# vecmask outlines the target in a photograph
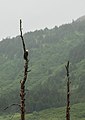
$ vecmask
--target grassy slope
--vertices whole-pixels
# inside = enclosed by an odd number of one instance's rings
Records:
[[[45,110],[38,112],[33,112],[32,114],[26,115],[26,120],[65,120],[65,107],[60,107],[62,108],[53,108]],[[85,120],[85,103],[81,103],[73,105],[71,107],[71,120]],[[20,116],[21,115],[15,114],[17,115],[12,116],[14,115],[10,116],[12,115],[8,116],[2,116],[1,115],[0,120],[10,120],[12,117],[12,120],[19,120]]]

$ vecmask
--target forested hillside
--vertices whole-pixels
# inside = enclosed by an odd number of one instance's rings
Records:
[[[29,69],[31,69],[31,71],[28,75],[28,79],[26,85],[26,111],[37,111],[48,108],[52,107],[56,107],[65,106],[66,102],[66,76],[65,65],[69,59],[70,63],[70,69],[71,91],[71,104],[72,104],[80,102],[85,102],[85,97],[84,93],[85,89],[84,84],[85,86],[85,32],[85,20],[79,21],[80,20],[76,21],[71,22],[73,23],[63,25],[59,27],[56,26],[52,29],[45,28],[44,30],[37,30],[33,32],[26,33],[25,32],[24,37],[26,44],[26,46],[29,50]],[[23,53],[21,41],[20,36],[18,36],[14,38],[9,38],[3,39],[0,43],[0,112],[1,112],[5,111],[3,109],[10,104],[15,103],[19,103],[20,101],[19,95],[20,91],[19,92],[20,86],[20,81],[23,77],[23,64],[24,66],[23,57]],[[18,111],[16,107],[12,108],[10,108],[5,112],[12,111],[10,112]]]

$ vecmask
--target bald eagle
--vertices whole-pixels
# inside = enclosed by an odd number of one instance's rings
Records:
[[[24,60],[27,60],[28,55],[28,51],[27,49],[24,53]]]

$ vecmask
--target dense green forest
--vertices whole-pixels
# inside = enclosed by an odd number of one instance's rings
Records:
[[[74,21],[71,23],[62,25],[58,27],[56,26],[52,29],[45,28],[44,30],[37,30],[33,32],[29,32],[24,34],[24,38],[26,43],[26,46],[29,50],[29,71],[31,68],[31,72],[28,75],[28,79],[26,83],[26,112],[41,111],[39,110],[47,109],[53,107],[57,108],[58,107],[62,107],[66,105],[66,76],[65,65],[69,59],[70,63],[70,69],[71,91],[71,104],[79,103],[81,102],[85,102],[85,93],[84,95],[85,89],[85,51],[85,20],[76,20],[78,21]],[[20,81],[23,77],[23,65],[24,67],[23,54],[22,45],[21,41],[20,36],[16,36],[18,37],[3,39],[0,43],[0,113],[2,113],[3,115],[4,109],[7,105],[8,106],[13,103],[20,103],[20,97],[19,99],[20,89]],[[7,109],[6,113],[13,112],[18,112],[20,108],[14,107],[10,107],[12,108]]]

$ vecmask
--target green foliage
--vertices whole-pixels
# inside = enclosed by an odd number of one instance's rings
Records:
[[[59,108],[54,108],[48,109],[38,112],[34,111],[34,112],[30,114],[26,114],[26,120],[65,120],[66,118],[65,119],[66,113],[65,114],[66,107],[61,107]],[[71,106],[70,117],[72,120],[85,120],[85,103],[78,103],[80,104],[76,104]],[[6,115],[0,116],[0,120],[10,120],[12,117],[12,120],[19,120],[20,118],[20,114],[15,114],[11,115]]]
[[[63,106],[65,105],[66,97],[66,76],[65,65],[68,60],[70,61],[71,65],[70,69],[71,87],[72,94],[71,97],[71,101],[72,103],[85,102],[85,97],[84,93],[85,89],[84,87],[85,81],[84,82],[85,77],[84,72],[85,74],[85,51],[84,53],[85,47],[85,26],[84,21],[82,22],[74,22],[70,24],[66,24],[59,27],[55,26],[56,27],[50,30],[46,28],[42,30],[31,32],[25,34],[24,37],[26,43],[26,47],[29,48],[29,69],[31,69],[31,71],[28,75],[28,79],[26,83],[26,90],[28,89],[28,91],[26,91],[26,106],[27,106],[26,111],[39,111],[39,110],[48,108],[53,107],[58,107]],[[23,79],[23,68],[24,64],[23,59],[23,53],[21,40],[19,36],[16,37],[11,39],[7,38],[0,42],[0,107],[0,112],[3,112],[4,107],[9,105],[10,104],[15,103],[19,103],[20,99],[19,96],[19,92],[20,80]],[[17,109],[9,108],[6,112],[10,111],[15,113]]]

